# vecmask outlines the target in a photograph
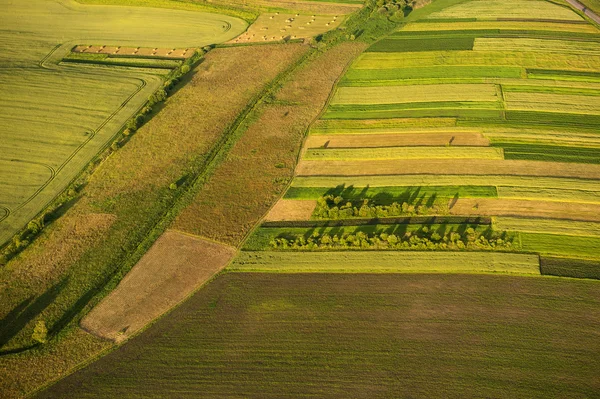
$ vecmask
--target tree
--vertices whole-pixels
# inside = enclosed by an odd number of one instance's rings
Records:
[[[41,320],[36,323],[32,336],[33,339],[38,342],[44,344],[47,342],[47,338],[48,332],[45,322]]]

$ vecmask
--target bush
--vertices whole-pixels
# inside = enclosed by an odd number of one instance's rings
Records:
[[[31,338],[37,342],[44,344],[47,342],[48,331],[45,323],[42,319],[36,323],[32,336],[33,337]]]

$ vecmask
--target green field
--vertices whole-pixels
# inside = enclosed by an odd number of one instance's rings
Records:
[[[440,397],[450,398],[483,397],[503,398],[594,397],[600,388],[600,362],[597,333],[600,299],[597,282],[570,280],[482,275],[228,273],[219,277],[184,304],[127,344],[41,393],[37,398],[160,397],[198,398],[233,397],[289,398],[295,397],[366,398],[411,397],[423,398]]]
[[[0,246],[56,197],[95,155],[108,144],[122,126],[146,101],[151,94],[162,84],[166,70],[137,68],[123,69],[59,62],[75,44],[87,44],[162,47],[197,47],[228,40],[246,29],[246,22],[229,16],[179,10],[81,5],[71,0],[17,2],[2,0],[0,14],[3,29],[0,33],[0,81],[3,91],[0,107],[1,138],[3,146],[0,160]],[[163,63],[160,67],[174,67]]]

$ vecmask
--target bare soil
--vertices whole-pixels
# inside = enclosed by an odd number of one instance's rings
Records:
[[[183,300],[224,267],[233,257],[236,251],[234,248],[193,237],[174,231],[166,231],[120,283],[118,287],[93,309],[81,322],[81,327],[87,331],[101,337],[119,342],[130,336]]]

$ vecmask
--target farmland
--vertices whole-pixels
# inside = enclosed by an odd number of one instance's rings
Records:
[[[136,88],[133,78],[164,85],[165,95],[132,132],[121,123],[99,149],[111,145],[90,168],[74,197],[25,249],[0,268],[0,396],[71,397],[489,397],[596,397],[600,391],[598,318],[600,266],[600,29],[567,3],[538,0],[441,0],[406,5],[388,0],[340,0],[147,1],[138,9],[132,0],[61,0],[66,14],[91,7],[103,15],[102,27],[111,24],[110,13],[127,10],[139,21],[172,16],[173,41],[159,29],[137,42],[147,25],[140,23],[122,43],[118,34],[84,20],[65,28],[64,41],[13,67],[25,74],[47,67],[51,74],[79,73],[83,84],[38,80],[59,90],[98,92],[106,101],[81,94],[67,108],[84,121],[100,118]],[[23,171],[21,196],[6,196],[16,203],[48,179],[40,165],[31,163]],[[36,101],[34,79],[23,96],[45,117],[61,113],[53,101]],[[0,206],[0,217],[12,218],[14,203]],[[59,150],[39,145],[35,150],[49,158]],[[0,168],[0,188],[15,177]],[[6,45],[6,57],[16,63],[15,45]],[[203,40],[226,44],[195,50]],[[66,146],[47,132],[47,143]],[[68,36],[70,32],[89,32],[81,38]],[[20,110],[18,97],[6,103]],[[50,34],[39,43],[59,40]]]
[[[227,397],[244,396],[270,398],[315,396],[381,398],[393,396],[444,397],[545,398],[559,392],[569,397],[593,397],[598,391],[598,308],[600,301],[596,282],[590,281],[484,275],[402,274],[334,274],[228,273],[221,276],[168,316],[122,347],[36,396],[40,398],[72,397]]]
[[[287,223],[281,211],[254,232],[245,245],[246,250],[304,251],[405,249],[504,251],[600,261],[596,228],[600,207],[600,147],[597,132],[600,123],[599,56],[600,30],[571,8],[544,1],[509,1],[481,0],[440,2],[412,13],[398,29],[370,46],[352,65],[340,80],[322,117],[311,126],[292,183],[284,196],[285,208],[293,216]],[[459,238],[457,220],[446,217],[493,217],[492,229],[503,238],[484,232],[479,238]],[[394,222],[403,226],[399,234],[395,232]],[[564,261],[560,275],[569,264]]]
[[[3,1],[1,15],[3,30],[0,34],[1,65],[0,82],[5,94],[0,102],[3,145],[0,174],[0,207],[4,214],[0,216],[0,245],[4,243],[55,198],[96,154],[107,145],[130,117],[135,114],[153,92],[160,87],[168,70],[120,70],[58,63],[75,44],[103,44],[174,47],[198,47],[230,39],[245,29],[246,23],[239,19],[223,15],[174,10],[159,10],[148,8],[117,8],[104,6],[92,7],[80,5],[70,0],[52,1],[35,0],[28,3]],[[121,24],[121,17],[125,14],[130,15],[126,26]],[[159,23],[168,34],[151,28]]]
[[[163,232],[154,233],[154,228],[176,202],[181,190],[171,190],[170,185],[177,182],[181,185],[203,170],[210,155],[228,133],[233,120],[281,73],[300,58],[305,49],[300,45],[284,45],[274,44],[254,48],[244,47],[216,49],[210,52],[187,83],[169,98],[161,111],[137,131],[126,144],[98,166],[85,188],[85,196],[78,201],[60,218],[45,229],[39,239],[0,270],[2,319],[9,321],[2,330],[2,351],[18,350],[35,345],[30,335],[37,320],[44,320],[51,332],[60,335],[45,347],[10,357],[0,357],[0,367],[6,378],[1,380],[1,389],[8,397],[18,397],[51,380],[110,345],[106,342],[82,331],[78,326],[80,318],[110,292]],[[172,222],[167,218],[166,227]]]

